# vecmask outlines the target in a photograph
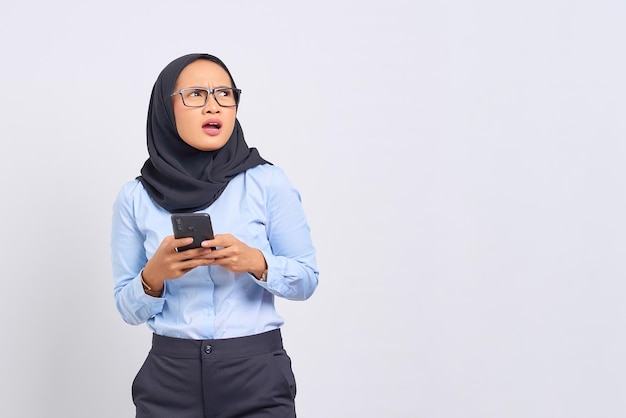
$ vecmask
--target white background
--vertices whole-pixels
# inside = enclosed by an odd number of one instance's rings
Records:
[[[0,100],[1,274],[0,415],[4,417],[131,417],[134,413],[129,387],[151,344],[147,327],[125,325],[114,308],[109,260],[109,236],[112,201],[123,183],[137,176],[145,158],[145,125],[149,93],[159,71],[174,58],[190,52],[208,52],[223,58],[243,92],[239,115],[248,143],[285,170],[302,195],[318,254],[321,286],[307,302],[277,302],[286,322],[283,332],[298,381],[298,417],[551,418],[626,417],[626,221],[626,57],[626,5],[625,1],[464,1],[260,1],[48,1],[3,2],[0,17]]]

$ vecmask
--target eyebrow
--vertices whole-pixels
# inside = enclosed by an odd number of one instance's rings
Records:
[[[189,87],[184,87],[180,89],[209,89],[209,88],[201,86],[191,86]],[[230,86],[221,85],[223,86],[218,86],[214,87],[214,89],[227,88],[234,88]]]

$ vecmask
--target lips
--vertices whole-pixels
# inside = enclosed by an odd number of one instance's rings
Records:
[[[203,123],[202,128],[203,132],[204,132],[209,135],[214,136],[219,134],[221,130],[222,124],[220,120],[216,119],[209,119]]]

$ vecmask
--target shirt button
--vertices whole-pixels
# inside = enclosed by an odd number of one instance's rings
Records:
[[[206,347],[205,345],[205,352],[206,354],[210,354],[212,351],[212,347],[211,345],[207,345]]]

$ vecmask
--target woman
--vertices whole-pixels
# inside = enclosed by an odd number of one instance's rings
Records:
[[[132,391],[137,417],[294,417],[296,388],[290,360],[283,348],[280,329],[283,323],[274,306],[274,296],[304,301],[315,291],[318,278],[314,249],[298,192],[292,186],[282,170],[264,160],[255,148],[248,148],[236,115],[240,93],[226,65],[216,57],[205,54],[190,54],[174,60],[160,74],[154,86],[148,111],[147,140],[149,157],[141,170],[141,176],[123,186],[114,205],[112,229],[112,260],[116,306],[125,321],[134,325],[144,323],[153,331],[152,348],[133,383]],[[192,242],[191,238],[174,239],[170,215],[179,212],[209,213],[216,237],[203,242],[201,248],[176,251]]]

